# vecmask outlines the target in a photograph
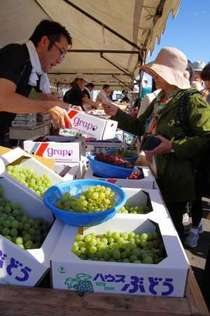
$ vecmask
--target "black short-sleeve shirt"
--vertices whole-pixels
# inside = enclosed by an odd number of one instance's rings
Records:
[[[64,102],[68,103],[72,105],[81,106],[83,110],[83,101],[84,93],[76,83],[72,88],[65,93],[64,98],[63,97]]]
[[[16,92],[19,94],[27,97],[29,95],[32,88],[28,83],[32,68],[29,55],[28,50],[25,44],[22,45],[18,44],[10,44],[0,49],[0,77],[12,81],[16,86]],[[7,133],[11,124],[12,120],[16,117],[16,113],[0,112],[0,135]]]

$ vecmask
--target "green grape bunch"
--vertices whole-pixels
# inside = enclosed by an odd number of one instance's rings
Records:
[[[160,235],[156,232],[151,233],[123,232],[114,232],[108,231],[103,234],[99,235],[92,233],[85,235],[78,234],[75,239],[75,241],[72,246],[72,252],[79,257],[84,260],[109,261],[115,262],[134,263],[156,264],[160,262],[165,256],[165,251]]]
[[[72,210],[76,212],[84,212],[88,213],[97,212],[109,209],[113,207],[115,203],[115,193],[108,187],[97,185],[98,186],[93,186],[89,188],[85,191],[80,194],[80,196],[76,197],[72,196],[69,192],[64,193],[62,197],[58,200],[56,205],[59,209],[68,210]]]
[[[125,214],[146,214],[150,212],[151,212],[151,208],[150,208],[147,206],[133,206],[126,204],[125,205],[117,211],[120,213]]]
[[[22,208],[19,204],[13,203],[8,200],[4,197],[4,193],[2,187],[0,187],[0,234],[20,247],[24,249],[35,249],[40,248],[42,244],[46,237],[50,227],[49,223],[41,219],[34,219],[25,214]]]
[[[51,186],[52,186],[52,182],[48,176],[49,175],[37,175],[34,171],[29,168],[26,168],[19,165],[10,165],[8,166],[7,167],[7,171],[9,175],[13,177],[19,182],[27,187],[33,191],[39,196],[43,196],[44,192]]]

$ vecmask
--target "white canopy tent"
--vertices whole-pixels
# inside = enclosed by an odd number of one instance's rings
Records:
[[[63,63],[55,67],[50,74],[50,78],[52,82],[67,83],[71,82],[77,73],[82,73],[91,81],[100,85],[105,83],[109,83],[113,86],[129,86],[133,81],[135,72],[138,73],[138,65],[144,61],[148,52],[153,50],[157,40],[159,40],[161,35],[165,28],[168,16],[171,12],[175,15],[179,6],[180,0],[2,0],[0,6],[0,19],[1,23],[0,36],[0,46],[13,42],[23,42],[28,39],[37,24],[43,19],[48,18],[59,22],[66,27],[72,36],[73,42],[72,50],[68,53]]]

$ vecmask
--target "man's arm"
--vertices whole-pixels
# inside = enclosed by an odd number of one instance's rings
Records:
[[[14,113],[28,113],[45,112],[49,111],[52,116],[53,120],[56,120],[56,124],[58,124],[63,127],[65,127],[64,120],[66,121],[67,125],[70,121],[67,114],[65,110],[61,108],[64,102],[57,100],[50,101],[38,100],[33,100],[21,95],[16,93],[16,85],[12,81],[5,79],[0,78],[0,111],[4,111]]]

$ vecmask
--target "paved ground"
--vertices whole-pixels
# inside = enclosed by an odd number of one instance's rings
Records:
[[[208,203],[204,203],[204,217],[202,220],[203,228],[203,232],[200,236],[198,245],[196,248],[189,250],[191,249],[186,249],[186,252],[194,272],[199,285],[209,308],[210,310],[210,276],[208,272],[210,271],[206,270],[205,272],[206,257],[207,259],[208,250],[210,250],[210,204]],[[209,267],[210,270],[210,261],[208,265]]]

